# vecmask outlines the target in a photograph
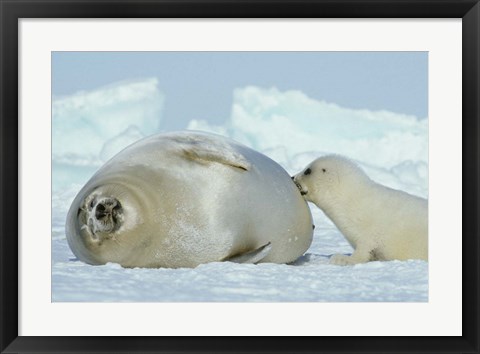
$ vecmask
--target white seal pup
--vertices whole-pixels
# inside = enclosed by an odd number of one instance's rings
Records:
[[[293,262],[310,247],[313,235],[311,214],[307,204],[285,170],[269,158],[247,147],[221,136],[190,131],[150,136],[133,144],[115,156],[96,172],[74,199],[67,216],[66,233],[69,246],[78,259],[91,264],[117,263],[125,267],[194,267],[203,263],[226,260],[251,263],[263,262],[286,263]]]
[[[342,265],[361,263],[376,260],[396,260],[417,259],[428,260],[428,207],[427,200],[409,194],[402,191],[392,189],[374,182],[353,162],[343,157],[336,155],[329,155],[317,159],[292,178],[297,185],[305,199],[315,204],[332,220],[355,250],[351,256],[343,255],[333,255],[330,263]]]

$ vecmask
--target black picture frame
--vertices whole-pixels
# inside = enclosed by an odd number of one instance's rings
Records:
[[[1,159],[0,184],[0,253],[0,290],[0,349],[1,353],[92,353],[96,352],[129,353],[145,352],[170,353],[176,352],[189,353],[330,353],[384,352],[399,353],[479,353],[478,345],[479,229],[478,205],[479,153],[479,74],[480,6],[477,0],[229,0],[98,0],[34,0],[28,1],[0,0],[1,41],[0,148]],[[22,18],[133,18],[249,18],[462,18],[462,43],[463,135],[462,146],[463,180],[462,203],[463,212],[462,229],[463,275],[462,316],[463,336],[457,337],[216,337],[18,337],[18,166],[18,20]]]

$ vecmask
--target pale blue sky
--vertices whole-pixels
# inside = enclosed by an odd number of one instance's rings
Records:
[[[117,81],[153,77],[158,78],[160,90],[166,95],[163,125],[166,130],[185,128],[185,124],[192,119],[207,119],[212,123],[220,124],[230,116],[233,89],[252,85],[268,88],[274,86],[281,90],[301,90],[311,98],[335,103],[345,107],[357,109],[384,110],[413,115],[424,119],[428,114],[428,52],[422,52],[53,52],[52,57],[52,95],[68,95],[80,90],[89,90]]]

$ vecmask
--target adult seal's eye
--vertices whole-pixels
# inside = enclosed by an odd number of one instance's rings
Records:
[[[304,175],[308,175],[311,174],[311,169],[309,168],[305,170]]]

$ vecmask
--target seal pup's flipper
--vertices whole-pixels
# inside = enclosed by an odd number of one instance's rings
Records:
[[[225,259],[225,261],[227,261],[237,263],[242,263],[253,264],[257,263],[267,256],[267,255],[270,251],[272,247],[270,242],[266,244],[252,251],[251,251]]]
[[[247,171],[251,169],[251,165],[245,157],[231,146],[222,142],[206,136],[198,135],[200,136],[178,136],[170,139],[175,143],[175,149],[185,158],[192,161],[203,164],[214,163],[220,163],[243,171]]]

